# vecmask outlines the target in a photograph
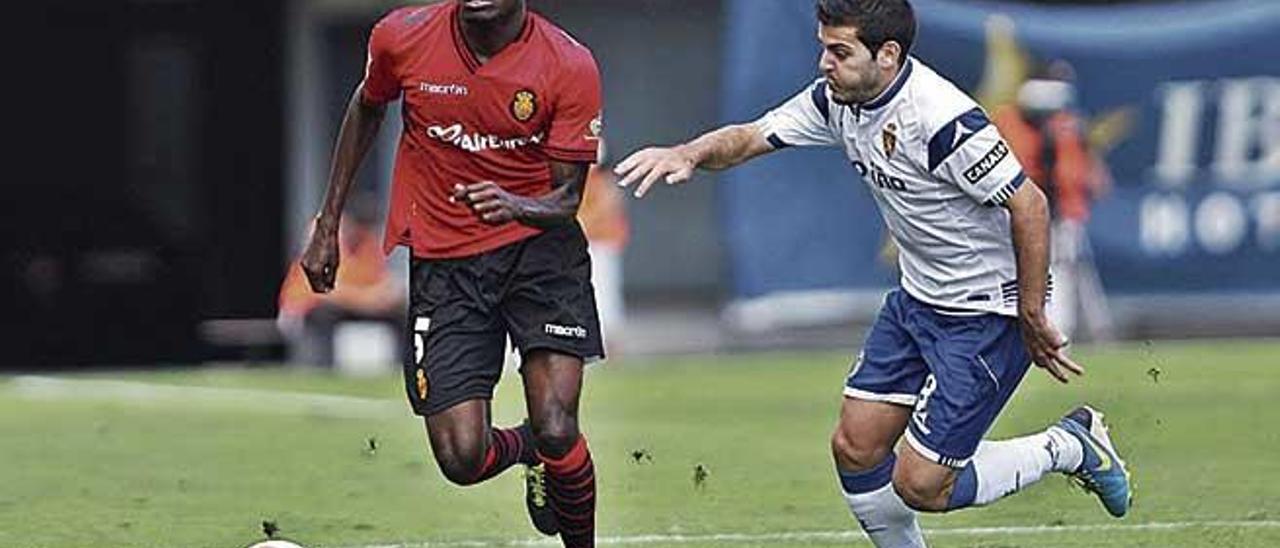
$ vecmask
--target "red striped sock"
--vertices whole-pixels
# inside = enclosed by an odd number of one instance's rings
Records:
[[[476,483],[487,480],[499,474],[517,463],[532,465],[537,463],[537,458],[534,451],[530,427],[526,424],[515,428],[507,429],[492,428],[490,436],[490,442],[483,465],[477,476]]]
[[[557,459],[538,453],[546,468],[548,493],[552,501],[559,523],[562,540],[566,548],[594,548],[595,500],[595,479],[593,462],[585,438],[581,436],[567,454]]]

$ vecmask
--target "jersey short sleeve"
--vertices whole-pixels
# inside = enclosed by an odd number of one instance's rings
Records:
[[[1021,166],[1006,142],[981,108],[975,106],[950,120],[942,124],[933,132],[928,144],[928,169],[936,176],[957,186],[976,201],[988,205],[1003,205],[1025,181],[1026,177]]]
[[[802,91],[764,116],[755,124],[774,148],[784,148],[790,146],[827,146],[836,144],[838,140],[830,127],[829,120],[832,113],[832,104],[827,84],[825,79],[819,79]]]
[[[547,136],[542,148],[548,157],[556,161],[594,163],[597,158],[597,150],[602,130],[602,95],[600,74],[594,59],[588,54],[584,53],[565,68],[558,79],[553,105],[554,109]]]
[[[395,64],[392,54],[393,28],[387,17],[375,25],[370,34],[364,78],[361,85],[363,99],[368,103],[383,104],[396,100],[401,92],[399,81],[395,73]]]

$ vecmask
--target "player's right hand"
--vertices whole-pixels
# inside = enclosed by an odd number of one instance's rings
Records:
[[[1084,374],[1084,369],[1068,357],[1065,352],[1068,342],[1043,314],[1025,314],[1020,314],[1021,332],[1026,346],[1035,364],[1044,369],[1062,384],[1069,383],[1069,373],[1079,376]]]
[[[642,181],[633,194],[638,198],[643,197],[654,183],[663,178],[667,184],[677,184],[689,181],[696,166],[694,161],[684,155],[676,148],[667,148],[653,147],[636,152],[617,164],[613,171],[620,177],[618,185],[625,188],[638,180]]]
[[[328,293],[334,289],[337,271],[340,258],[339,254],[337,229],[323,229],[318,225],[313,231],[308,245],[302,257],[300,264],[313,291],[317,293]]]

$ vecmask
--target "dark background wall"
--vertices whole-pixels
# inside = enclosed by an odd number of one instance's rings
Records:
[[[282,2],[236,1],[135,2],[99,0],[43,2],[21,22],[28,47],[19,73],[26,98],[16,112],[26,146],[17,159],[17,174],[2,179],[6,198],[0,202],[0,348],[0,363],[21,366],[192,360],[208,356],[194,334],[201,318],[271,316],[281,268],[279,218],[282,202]]]

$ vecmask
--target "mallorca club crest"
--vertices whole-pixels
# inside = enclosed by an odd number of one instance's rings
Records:
[[[897,128],[896,124],[890,121],[884,128],[882,132],[882,142],[883,148],[886,158],[891,158],[896,148],[898,139],[896,134]]]
[[[515,95],[511,107],[511,113],[519,122],[527,122],[537,113],[537,99],[536,95],[533,91],[526,89],[520,89]]]
[[[419,400],[426,400],[429,393],[429,384],[425,372],[422,368],[418,368],[416,374],[416,387],[419,398]]]

